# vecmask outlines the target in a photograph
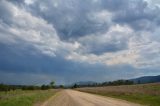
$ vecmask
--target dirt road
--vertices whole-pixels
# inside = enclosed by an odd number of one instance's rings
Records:
[[[128,102],[123,100],[115,99],[107,97],[99,96],[91,94],[81,92],[72,90],[64,90],[60,92],[56,95],[51,98],[42,105],[43,106],[140,106],[140,105]]]

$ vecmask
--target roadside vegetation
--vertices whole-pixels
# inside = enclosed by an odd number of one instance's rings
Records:
[[[0,106],[33,106],[35,104],[40,104],[42,103],[49,98],[54,95],[56,95],[54,94],[60,90],[55,88],[61,88],[64,86],[55,86],[55,82],[53,81],[52,81],[48,84],[39,86],[31,85],[12,85],[0,84]]]
[[[46,85],[44,84],[40,86],[32,85],[12,85],[0,84],[0,91],[7,91],[5,92],[18,89],[25,90],[46,90],[58,87],[59,86],[55,86],[55,82],[53,81],[50,82],[50,83]]]
[[[57,90],[49,89],[51,90],[13,90],[6,92],[5,91],[1,92],[0,93],[0,106],[33,106],[33,105],[38,103],[39,104],[43,102],[48,99],[48,98],[52,96],[57,92],[59,91]]]
[[[90,87],[78,88],[75,90],[83,91],[81,92],[86,92],[100,95],[105,96],[117,98],[122,99],[133,102],[142,104],[150,106],[160,106],[160,83],[153,83],[149,84],[145,84],[129,85],[113,86],[96,87]]]
[[[129,80],[116,80],[114,81],[105,82],[99,83],[94,82],[96,83],[83,84],[79,84],[75,83],[71,88],[75,88],[88,87],[97,87],[108,86],[112,86],[125,85],[132,85],[135,83],[133,81]]]

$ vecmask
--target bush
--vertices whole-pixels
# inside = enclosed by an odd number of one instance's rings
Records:
[[[0,91],[9,91],[10,89],[8,85],[0,84]]]
[[[45,90],[50,89],[50,86],[48,85],[42,85],[41,88],[41,90]]]

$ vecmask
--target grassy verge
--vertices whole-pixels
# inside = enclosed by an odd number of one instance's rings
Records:
[[[160,106],[160,96],[157,96],[153,95],[155,96],[151,95],[139,94],[116,94],[114,93],[102,94],[90,92],[87,93],[89,93],[96,94],[104,96],[116,98],[126,100],[132,102],[141,104],[151,106]]]
[[[115,98],[122,99],[133,102],[149,106],[160,106],[160,84],[146,84],[144,85],[139,85],[123,86],[119,86],[103,87],[87,88],[82,88],[76,89],[83,92],[84,92],[93,93],[91,94],[96,94],[104,96],[112,97]]]
[[[0,106],[32,106],[36,103],[38,102],[42,102],[44,101],[55,94],[58,91],[56,90],[45,90],[41,91],[43,90],[28,91],[16,90],[17,91],[1,92],[0,93]]]

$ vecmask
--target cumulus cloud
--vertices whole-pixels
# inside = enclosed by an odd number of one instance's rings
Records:
[[[1,32],[0,37],[1,42],[6,43],[19,43],[23,45],[22,42],[26,42],[23,44],[28,44],[33,46],[37,49],[41,51],[42,53],[54,56],[57,51],[62,50],[66,51],[71,51],[77,48],[74,44],[63,42],[59,39],[59,36],[58,36],[56,31],[53,26],[47,23],[44,19],[36,17],[26,11],[22,8],[18,8],[18,7],[6,1],[1,1],[1,7],[3,11],[2,15],[1,16],[0,27]]]
[[[128,64],[129,64],[139,69],[139,68],[158,67],[159,67],[159,63],[160,53],[159,55],[160,49],[160,43],[152,39],[152,34],[149,32],[137,32],[133,31],[130,27],[124,26],[123,27],[118,25],[111,27],[111,29],[105,34],[100,37],[94,36],[87,36],[80,39],[80,43],[81,42],[81,40],[83,45],[83,40],[85,42],[83,46],[84,46],[83,52],[85,51],[88,53],[75,53],[75,52],[66,57],[66,58],[70,60],[81,61],[86,61],[92,64],[95,63],[100,63],[108,65]],[[97,54],[96,50],[103,54]]]
[[[29,9],[28,9],[31,13],[41,17],[48,21],[48,22],[53,24],[55,27],[55,28],[61,39],[66,40],[67,40],[79,37],[80,36],[84,36],[93,33],[102,32],[106,30],[109,27],[110,21],[109,21],[112,14],[107,11],[108,10],[103,10],[99,9],[102,7],[96,5],[98,1],[92,0],[87,0],[84,2],[81,0],[68,0],[64,2],[63,0],[59,0],[51,1],[50,0],[44,1],[40,0],[42,1],[35,1],[35,2],[32,6],[31,4]]]
[[[9,75],[13,78],[18,73],[23,73],[23,76],[27,76],[24,73],[28,72],[33,78],[36,72],[40,74],[35,80],[41,79],[41,80],[45,79],[42,74],[46,73],[46,77],[49,74],[55,74],[52,76],[61,82],[66,83],[67,81],[71,82],[72,80],[77,78],[77,81],[82,79],[89,75],[93,76],[97,75],[102,77],[98,78],[99,81],[107,79],[107,74],[111,74],[112,78],[109,79],[124,77],[128,77],[123,75],[118,77],[113,73],[120,68],[120,71],[125,70],[130,76],[144,74],[146,69],[155,70],[159,69],[160,59],[160,39],[159,35],[160,29],[160,7],[158,1],[148,0],[133,0],[129,1],[123,0],[85,0],[87,1],[79,0],[45,0],[47,1],[39,0],[14,0],[10,1],[2,0],[0,2],[0,53],[0,69],[4,76],[6,76],[5,72],[15,74]],[[89,77],[85,80],[93,80],[93,77]],[[74,73],[75,77],[68,78]],[[79,74],[85,76],[85,77],[78,77]],[[53,79],[50,76],[49,79]],[[91,69],[93,73],[90,72]],[[4,77],[0,79],[3,80]]]

